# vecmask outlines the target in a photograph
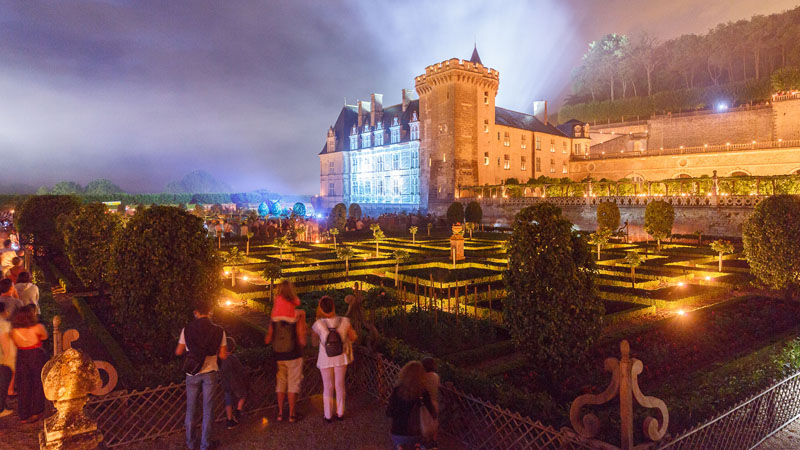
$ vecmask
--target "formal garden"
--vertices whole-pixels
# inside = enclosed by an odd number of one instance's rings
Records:
[[[275,282],[293,281],[309,321],[313,320],[320,296],[332,295],[340,315],[349,311],[344,297],[353,293],[362,302],[365,325],[359,342],[399,364],[428,355],[438,359],[441,378],[468,393],[557,427],[569,425],[568,409],[575,396],[603,391],[611,378],[603,369],[604,358],[619,355],[619,341],[629,340],[632,355],[645,364],[639,379],[643,392],[664,399],[670,410],[669,432],[675,434],[721,412],[800,367],[800,314],[796,275],[785,274],[798,254],[792,235],[800,222],[796,199],[777,196],[762,202],[745,228],[744,239],[672,241],[673,209],[666,202],[650,202],[644,215],[650,242],[627,242],[612,231],[619,228],[619,211],[612,202],[598,206],[598,228],[591,233],[575,230],[555,206],[544,203],[520,211],[510,231],[480,231],[480,206],[453,207],[444,223],[420,216],[410,228],[381,227],[381,219],[359,230],[345,229],[343,208],[335,208],[329,219],[318,224],[320,232],[315,238],[303,231],[313,223],[301,217],[277,218],[291,221],[295,232],[276,236],[208,237],[202,216],[169,206],[151,206],[124,220],[97,204],[82,205],[70,196],[36,196],[17,209],[16,221],[26,241],[36,249],[34,277],[42,287],[43,320],[48,321],[55,311],[49,287],[75,293],[74,305],[120,373],[120,388],[135,389],[178,381],[183,377],[171,352],[197,296],[214,295],[218,302],[215,318],[239,342],[241,360],[253,367],[269,366],[271,350],[263,344]],[[606,424],[618,421],[618,408],[607,406],[596,411]],[[463,242],[463,260],[450,249],[454,230]],[[450,227],[466,221],[473,225]],[[613,442],[616,434],[602,436]]]

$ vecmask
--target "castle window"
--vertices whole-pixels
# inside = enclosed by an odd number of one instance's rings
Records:
[[[376,160],[376,171],[383,171],[383,158],[382,156],[378,156]]]
[[[369,132],[362,134],[362,148],[367,148],[371,146],[371,137]]]
[[[329,167],[328,174],[334,174],[335,172],[335,163],[334,161],[330,161],[329,163]]]
[[[563,174],[567,174],[568,172],[568,167],[566,162],[563,162],[562,165],[562,172]]]
[[[375,145],[378,146],[382,146],[383,144],[384,139],[384,135],[383,131],[380,126],[379,129],[374,133],[375,135]]]
[[[334,182],[329,182],[329,187],[328,196],[335,196],[335,186]]]
[[[562,154],[567,154],[568,152],[568,145],[566,141],[562,141]]]
[[[551,139],[550,146],[550,151],[551,153],[555,153],[555,139]]]
[[[541,142],[541,138],[537,136],[535,139],[535,150],[539,150],[539,152],[542,148]]]
[[[500,138],[500,133],[498,130],[497,135],[497,139],[499,142]]]
[[[359,193],[359,184],[357,181],[353,181],[352,186],[352,194],[354,195],[358,195]]]
[[[488,120],[484,120],[484,133],[489,133],[489,124]]]
[[[509,132],[504,132],[504,136],[503,145],[507,147],[511,146],[510,145],[510,137]]]
[[[489,95],[488,91],[485,91],[484,94],[484,104],[487,105],[489,104]]]
[[[525,171],[527,169],[526,164],[526,158],[525,156],[521,156],[520,167],[522,171]]]
[[[542,171],[541,166],[541,159],[540,157],[536,157],[535,160],[535,171],[541,172]]]
[[[399,154],[395,153],[392,156],[392,160],[393,168],[394,170],[398,170],[400,169],[400,165]]]
[[[510,170],[510,158],[508,154],[504,154],[504,163],[503,168],[506,170]]]
[[[414,123],[410,124],[410,139],[413,140],[418,140],[419,138],[419,124],[417,123]]]
[[[393,194],[396,196],[400,194],[400,189],[399,180],[398,178],[394,178],[393,181]]]
[[[550,161],[550,173],[555,173],[555,161],[556,160],[552,159]]]
[[[351,135],[350,138],[350,150],[354,150],[358,149],[358,135]]]
[[[522,134],[521,137],[521,147],[522,149],[526,149],[527,148],[526,139],[524,134]]]
[[[411,168],[418,168],[419,166],[419,158],[418,151],[416,150],[412,150],[411,153]]]
[[[383,196],[384,194],[384,185],[382,180],[378,180],[377,185],[377,195]]]
[[[500,157],[498,157],[497,160],[497,166],[500,167]]]
[[[441,155],[443,156],[442,160],[445,164],[446,162],[446,154]]]
[[[574,151],[575,155],[579,155],[580,153],[580,147],[581,147],[579,143],[576,143],[574,146]]]
[[[489,152],[484,152],[484,165],[488,166],[489,164]]]

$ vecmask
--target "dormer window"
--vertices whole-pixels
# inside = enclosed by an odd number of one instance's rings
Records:
[[[392,120],[392,124],[390,130],[390,142],[393,144],[400,142],[400,126],[398,118],[394,117]]]
[[[357,134],[355,135],[351,135],[350,138],[350,150],[357,150],[358,148],[358,136]]]
[[[362,148],[367,148],[371,146],[371,136],[369,132],[362,134]]]
[[[378,124],[375,131],[374,132],[374,141],[376,146],[382,146],[384,143],[384,132],[381,124],[379,122]]]
[[[418,140],[419,138],[419,122],[409,123],[410,131],[410,140]]]
[[[510,145],[510,137],[509,132],[504,132],[504,136],[503,143],[504,146],[509,147]]]

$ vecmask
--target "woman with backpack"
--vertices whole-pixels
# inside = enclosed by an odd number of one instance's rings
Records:
[[[435,420],[438,415],[425,384],[426,371],[422,363],[418,361],[409,361],[400,371],[390,398],[386,413],[392,419],[391,434],[393,444],[397,450],[413,449],[423,443],[421,420],[422,408],[426,408],[431,417]]]
[[[326,423],[332,423],[332,408],[334,389],[336,397],[336,420],[343,420],[345,405],[345,378],[347,366],[352,360],[352,343],[357,340],[357,334],[353,329],[348,318],[337,316],[334,305],[334,301],[330,296],[325,296],[320,299],[317,312],[318,318],[311,328],[315,333],[314,344],[319,346],[317,365],[320,371],[323,383],[324,419]]]

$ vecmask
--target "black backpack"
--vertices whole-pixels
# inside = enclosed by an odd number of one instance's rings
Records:
[[[335,357],[341,355],[344,351],[343,340],[337,329],[341,322],[341,318],[338,319],[334,327],[330,327],[326,318],[324,323],[329,332],[324,343],[326,355],[329,357]]]
[[[274,335],[272,343],[273,351],[277,353],[289,353],[295,351],[295,328],[296,324],[280,320],[280,321],[272,321]]]

